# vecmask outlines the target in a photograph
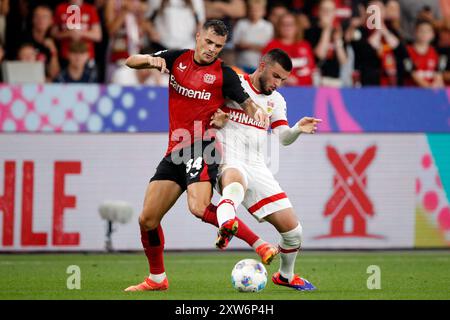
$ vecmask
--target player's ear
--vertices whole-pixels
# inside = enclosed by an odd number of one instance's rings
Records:
[[[260,61],[258,68],[260,72],[264,71],[264,69],[266,65],[267,64],[263,61]]]

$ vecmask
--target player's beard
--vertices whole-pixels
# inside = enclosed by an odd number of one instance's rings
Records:
[[[266,78],[264,73],[262,73],[259,79],[259,85],[261,92],[265,95],[271,95],[273,91],[266,88],[267,87],[267,83]]]

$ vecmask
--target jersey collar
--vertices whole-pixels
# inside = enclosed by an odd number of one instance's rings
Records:
[[[254,87],[248,74],[246,74],[245,73],[244,78],[248,83],[251,89],[257,94],[261,94],[261,92],[257,89]]]

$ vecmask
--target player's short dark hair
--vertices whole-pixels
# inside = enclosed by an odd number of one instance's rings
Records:
[[[211,20],[209,20],[204,23],[202,28],[205,30],[212,28],[214,32],[215,33],[220,36],[228,36],[229,32],[227,27],[223,21],[215,19]]]
[[[284,51],[280,49],[276,48],[277,49],[273,49],[268,52],[263,56],[262,60],[267,63],[271,63],[275,62],[280,64],[283,69],[290,72],[293,68],[292,61],[289,55]]]

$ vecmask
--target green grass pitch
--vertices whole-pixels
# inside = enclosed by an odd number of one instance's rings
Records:
[[[168,291],[127,293],[122,291],[125,287],[142,281],[148,272],[146,259],[143,253],[117,254],[0,254],[0,299],[120,299],[235,300],[275,300],[368,299],[450,299],[450,255],[448,251],[387,251],[355,252],[351,251],[333,252],[310,251],[302,252],[297,259],[296,271],[316,285],[319,289],[314,292],[300,292],[287,288],[274,285],[270,279],[270,275],[278,269],[279,257],[267,268],[269,280],[265,289],[259,293],[240,293],[231,288],[230,273],[235,263],[240,259],[257,257],[253,252],[232,252],[167,252],[165,261],[170,287]],[[67,290],[67,278],[71,275],[66,272],[69,265],[76,265],[80,267],[81,275],[81,289]],[[367,273],[367,268],[371,265],[379,266],[381,271],[381,289],[368,290],[367,279],[372,275]]]

